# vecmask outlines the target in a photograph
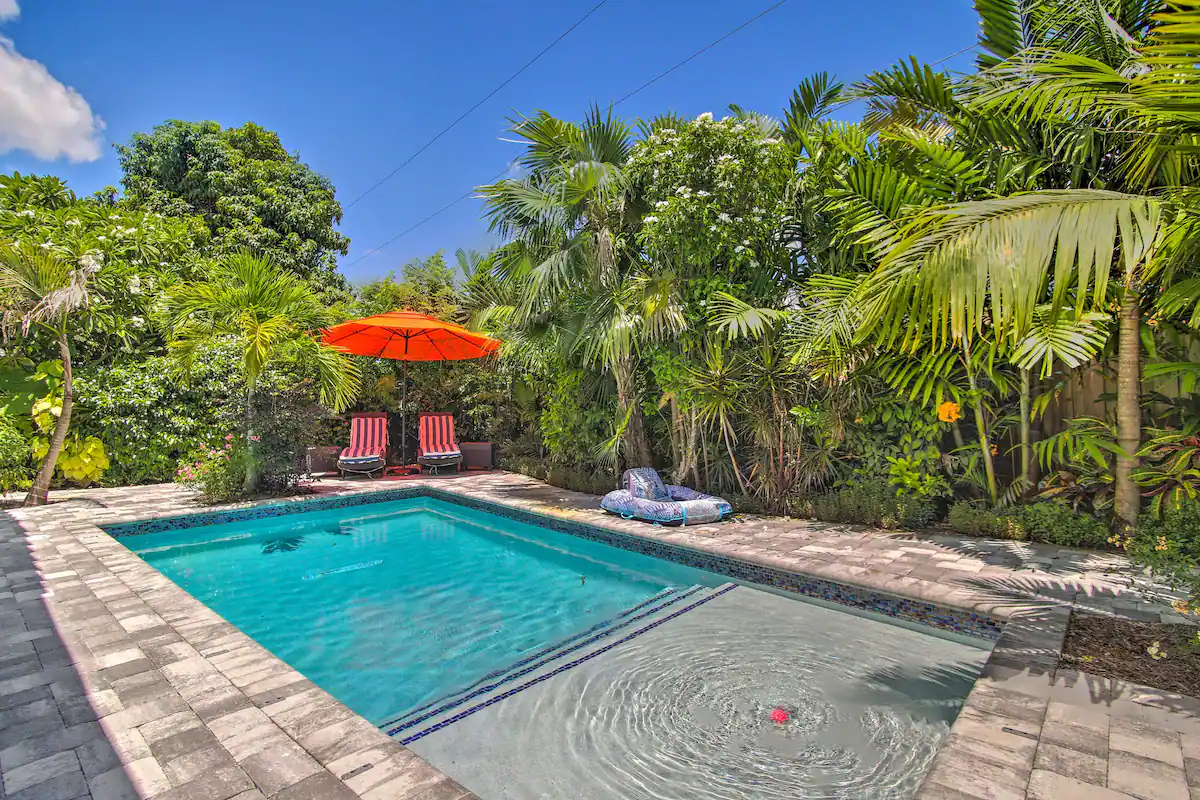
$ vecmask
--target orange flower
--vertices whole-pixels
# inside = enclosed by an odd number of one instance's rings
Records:
[[[951,423],[956,421],[962,417],[961,411],[958,404],[950,401],[939,404],[937,411],[938,419],[943,422]]]
[[[999,450],[998,449],[998,445],[992,444],[990,447],[990,452],[992,456],[998,455]]]

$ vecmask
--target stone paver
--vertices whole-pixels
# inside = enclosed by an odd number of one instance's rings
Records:
[[[150,798],[172,800],[330,799],[467,800],[473,795],[353,713],[109,537],[97,525],[197,512],[192,496],[176,485],[55,493],[64,503],[0,513],[0,784],[5,798]],[[1180,621],[1176,613],[1138,592],[1140,579],[1119,556],[1020,543],[866,530],[801,520],[752,517],[738,523],[667,529],[604,515],[594,496],[561,490],[514,474],[490,474],[397,481],[323,481],[313,487],[322,495],[421,485],[823,578],[988,614],[1008,621],[1002,636],[918,794],[919,800],[1200,798],[1200,701],[1056,669],[1071,606],[1138,618]]]

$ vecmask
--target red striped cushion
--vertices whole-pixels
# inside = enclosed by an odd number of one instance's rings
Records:
[[[419,433],[419,448],[421,456],[456,455],[461,452],[455,440],[453,416],[447,412],[437,414],[422,414],[420,418]]]
[[[360,458],[370,456],[385,456],[388,441],[387,424],[388,415],[384,413],[369,413],[352,415],[350,445],[341,452],[341,458]]]

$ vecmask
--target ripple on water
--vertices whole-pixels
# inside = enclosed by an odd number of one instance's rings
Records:
[[[485,797],[555,797],[549,786],[585,786],[575,796],[591,798],[661,798],[667,800],[836,798],[840,800],[878,800],[913,796],[985,656],[982,651],[898,627],[742,588],[597,658],[415,744],[416,749],[452,773],[472,760],[463,750],[487,738],[486,757],[495,760],[507,745],[498,742],[504,735],[520,737],[520,752],[510,756],[531,762],[508,780],[519,783],[498,794],[465,771],[459,778]],[[962,669],[932,683],[925,668],[946,661],[962,663]],[[786,724],[772,723],[769,713],[778,706],[790,714]]]

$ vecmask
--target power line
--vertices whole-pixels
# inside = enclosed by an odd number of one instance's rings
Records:
[[[734,35],[757,20],[765,16],[786,3],[789,0],[780,0],[725,34],[645,83],[613,103],[613,106],[619,105],[628,99],[639,93],[659,80],[683,66],[713,47]]]
[[[929,66],[936,66],[941,64],[978,47],[979,47],[979,43],[974,43],[936,61],[930,63]]]
[[[676,64],[613,103],[614,107],[647,88],[654,83],[697,57],[787,2],[788,0],[779,1]],[[348,268],[379,252],[423,225],[462,202],[472,197],[476,193],[473,189],[419,221],[410,226],[380,245],[368,251],[347,265]],[[930,62],[930,66],[936,66],[977,47],[977,43],[961,49],[936,61]],[[506,170],[493,177],[490,181],[495,181],[505,174]],[[848,100],[839,105],[849,104]]]
[[[773,5],[765,9],[699,50],[661,73],[613,103],[614,107],[637,94],[664,77],[690,62],[705,52],[729,38],[759,19],[785,4],[789,0],[780,0]],[[406,229],[382,244],[365,253],[345,266],[350,267],[385,248],[399,239],[473,195],[473,190],[460,197]],[[512,77],[482,101],[440,133],[399,167],[362,195],[349,204],[348,208],[388,179],[435,141],[451,127],[506,85]],[[559,40],[576,27],[608,0],[604,0],[558,39]]]
[[[345,206],[348,209],[378,188],[414,160],[467,117],[523,73],[610,0],[601,0],[597,4],[509,77],[440,131],[411,155],[406,160]]]

